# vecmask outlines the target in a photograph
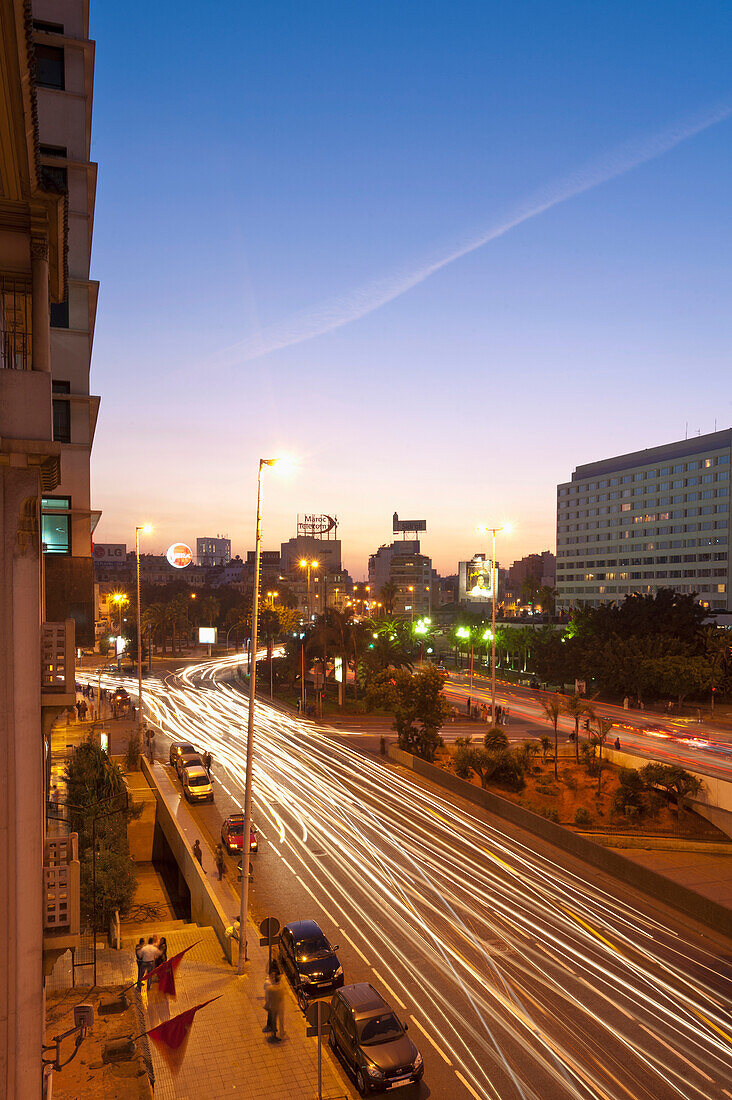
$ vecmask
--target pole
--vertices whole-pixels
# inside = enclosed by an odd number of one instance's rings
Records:
[[[322,1100],[322,1001],[317,1001],[317,1017],[318,1039],[318,1100]]]
[[[247,960],[247,927],[248,907],[252,787],[254,724],[254,713],[256,690],[257,639],[261,546],[261,490],[262,470],[264,465],[272,465],[272,461],[260,459],[257,482],[257,499],[255,557],[255,568],[252,611],[249,704],[247,722],[245,796],[244,813],[244,826],[242,842],[242,867],[240,909],[240,933],[238,971],[240,975],[244,973],[244,964]]]
[[[495,725],[495,709],[496,703],[495,699],[496,689],[496,639],[495,635],[496,625],[496,569],[495,560],[496,528],[492,529],[492,620],[491,643],[491,723]]]
[[[306,699],[305,682],[305,663],[304,638],[301,642],[301,715],[305,716]]]
[[[151,675],[152,671],[152,625],[149,621],[148,626],[148,647],[149,651],[148,656],[148,674]]]
[[[138,675],[138,734],[142,739],[143,719],[142,672],[141,629],[141,595],[140,572],[140,527],[136,527],[136,568],[137,590],[137,653]]]
[[[470,676],[470,688],[472,693],[473,689],[474,675],[474,645],[472,635],[471,636],[471,653]]]
[[[92,912],[93,934],[93,984],[95,988],[97,984],[97,962],[96,939],[96,833],[96,813],[92,817]]]

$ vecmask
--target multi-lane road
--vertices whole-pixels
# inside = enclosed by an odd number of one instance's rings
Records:
[[[253,782],[255,810],[263,841],[255,861],[253,900],[255,916],[275,915],[282,921],[313,916],[339,948],[347,981],[369,980],[391,1000],[425,1055],[425,1082],[405,1089],[404,1097],[552,1100],[664,1100],[677,1097],[732,1100],[731,944],[711,937],[509,826],[453,799],[376,758],[356,752],[346,738],[257,703]],[[191,741],[213,752],[216,805],[199,810],[202,830],[215,839],[221,817],[243,802],[247,699],[230,679],[236,658],[203,663],[145,687],[149,715],[166,735]]]

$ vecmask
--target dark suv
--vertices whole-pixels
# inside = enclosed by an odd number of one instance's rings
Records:
[[[339,945],[332,947],[316,922],[311,920],[290,922],[282,930],[279,937],[279,947],[280,961],[291,982],[301,1008],[305,1010],[310,1000],[330,994],[344,983],[343,970],[336,953]]]
[[[406,1034],[406,1024],[402,1024],[388,1004],[369,983],[360,983],[345,986],[334,994],[331,1003],[329,1041],[332,1049],[339,1054],[355,1078],[357,1087],[362,1096],[374,1091],[382,1092],[411,1082],[419,1082],[423,1075],[423,1057]]]

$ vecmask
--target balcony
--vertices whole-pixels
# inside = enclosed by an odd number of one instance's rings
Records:
[[[73,618],[60,622],[46,622],[42,623],[41,646],[41,702],[43,707],[56,707],[63,708],[73,705],[76,699],[75,680],[75,624]]]
[[[44,910],[43,917],[44,951],[62,952],[78,945],[80,930],[80,865],[78,857],[78,834],[72,833],[46,839],[44,843]]]

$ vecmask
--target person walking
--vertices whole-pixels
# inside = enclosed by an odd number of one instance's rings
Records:
[[[468,716],[470,717],[471,713],[471,698],[472,697],[468,696],[466,702],[466,711]]]
[[[213,758],[210,751],[206,750],[202,755],[202,759],[204,766],[209,774],[209,777],[211,771]]]
[[[167,962],[168,955],[167,940],[165,936],[160,938],[160,939],[157,945],[160,952],[160,959],[158,965]]]
[[[202,851],[199,839],[196,839],[193,846],[193,853],[200,866],[202,867]]]
[[[220,843],[216,845],[215,854],[215,863],[218,874],[219,881],[221,881],[226,870],[223,847]]]
[[[137,989],[140,990],[144,971],[143,970],[143,962],[141,956],[141,950],[145,942],[143,937],[141,937],[135,947],[135,952],[137,967]]]
[[[272,1011],[272,1003],[270,995],[272,986],[274,982],[275,975],[279,975],[279,967],[275,959],[273,959],[268,969],[264,982],[264,1007],[267,1013],[267,1018],[266,1023],[262,1030],[265,1034],[274,1032],[274,1021]]]
[[[269,999],[272,1022],[272,1036],[275,1041],[280,1041],[285,1038],[285,991],[281,981],[281,976],[278,970],[272,973],[269,994]]]

